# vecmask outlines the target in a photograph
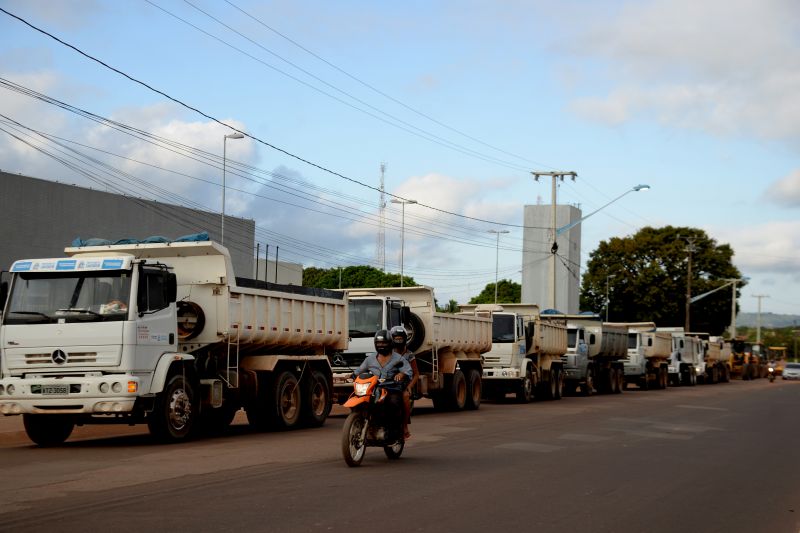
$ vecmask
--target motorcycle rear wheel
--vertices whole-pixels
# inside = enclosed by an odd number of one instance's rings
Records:
[[[361,413],[353,412],[348,415],[344,424],[342,433],[341,448],[344,459],[348,466],[355,467],[360,465],[365,455],[366,447],[366,442],[363,436],[365,435],[364,429],[367,422],[365,417]]]
[[[388,459],[393,460],[399,459],[401,457],[404,447],[404,441],[399,441],[391,445],[384,446],[384,451]]]

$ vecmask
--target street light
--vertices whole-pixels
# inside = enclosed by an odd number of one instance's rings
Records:
[[[601,210],[622,198],[632,192],[636,192],[644,190],[649,190],[651,187],[645,184],[639,184],[626,191],[590,213],[577,220],[554,230],[553,245],[551,251],[553,255],[553,278],[551,290],[551,303],[553,308],[556,308],[555,283],[555,255],[558,249],[556,241],[556,237],[578,225]]]
[[[222,192],[222,203],[221,226],[221,244],[224,244],[224,229],[225,207],[226,203],[225,199],[226,191],[226,143],[228,139],[241,139],[245,137],[242,133],[236,132],[228,135],[224,135],[223,146],[223,169]]]
[[[495,288],[495,292],[494,303],[497,304],[498,296],[498,281],[499,259],[499,239],[501,234],[507,234],[511,232],[507,230],[488,230],[488,233],[496,234],[496,267]]]
[[[725,288],[730,285],[732,286],[732,303],[730,335],[732,341],[736,335],[736,284],[748,282],[750,278],[746,276],[740,278],[732,278],[719,280],[725,282],[724,284],[709,291],[690,298],[689,303],[693,303],[713,293]]]
[[[401,204],[402,208],[401,229],[401,256],[400,261],[401,265],[401,271],[400,286],[403,287],[403,272],[404,250],[404,210],[406,204],[415,204],[418,202],[416,200],[404,199],[398,199],[396,198],[391,200],[392,203]]]

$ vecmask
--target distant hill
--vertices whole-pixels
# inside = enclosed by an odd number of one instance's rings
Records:
[[[764,328],[782,328],[800,325],[800,315],[792,315],[769,313],[761,313],[761,326]],[[758,313],[741,312],[737,315],[736,322],[737,326],[750,327],[757,327]]]

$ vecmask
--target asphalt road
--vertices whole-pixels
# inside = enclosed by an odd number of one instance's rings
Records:
[[[253,433],[243,424],[234,425],[229,436],[173,445],[154,444],[142,428],[80,428],[62,448],[38,449],[25,440],[18,417],[0,420],[0,531],[304,531],[413,531],[772,532],[800,532],[800,383],[760,380],[657,391],[629,391],[617,396],[575,397],[527,405],[484,403],[479,411],[439,414],[422,404],[412,424],[413,436],[400,460],[390,463],[380,449],[370,448],[361,468],[347,468],[338,450],[343,415],[331,417],[323,428],[282,433]]]

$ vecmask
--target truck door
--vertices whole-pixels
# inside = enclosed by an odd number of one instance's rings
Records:
[[[142,371],[152,371],[161,355],[166,352],[173,352],[177,350],[177,318],[175,302],[175,276],[160,268],[141,267],[139,271],[139,278],[137,288],[137,301],[136,356],[135,369]]]

